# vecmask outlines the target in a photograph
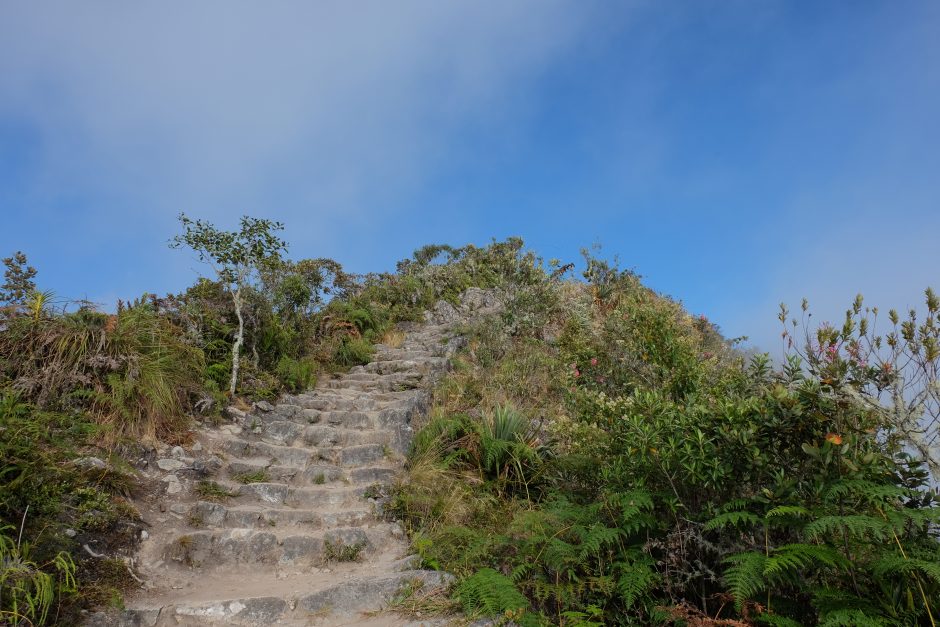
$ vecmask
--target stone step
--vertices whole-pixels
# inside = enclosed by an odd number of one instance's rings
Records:
[[[271,582],[259,584],[252,580],[245,584],[246,596],[238,596],[235,589],[232,594],[215,599],[169,604],[157,607],[145,606],[129,608],[119,612],[98,615],[89,623],[89,627],[192,627],[266,627],[272,625],[282,625],[294,627],[324,623],[327,617],[345,617],[342,624],[353,625],[363,621],[363,615],[382,609],[406,588],[431,589],[451,585],[453,578],[444,573],[420,570],[407,570],[385,574],[328,581],[313,580],[303,589],[294,591],[289,595],[270,594],[263,596],[252,594],[257,589],[266,591],[285,587],[274,575],[270,575]]]
[[[324,564],[329,561],[354,561],[366,558],[378,548],[388,543],[393,536],[392,525],[384,523],[371,527],[344,527],[298,533],[293,529],[280,532],[273,526],[269,530],[251,529],[223,529],[195,531],[181,535],[166,544],[164,551],[164,560],[167,565],[176,564],[198,569],[209,569],[221,566],[229,568],[240,564],[294,566],[307,567]]]
[[[361,439],[367,443],[345,446],[315,447],[293,446],[280,446],[239,436],[228,436],[210,440],[210,446],[223,451],[228,457],[228,461],[242,461],[256,463],[261,460],[272,466],[281,466],[305,469],[311,466],[337,464],[344,466],[364,465],[390,456],[388,451],[395,450],[396,435],[390,431],[378,430],[365,430]],[[380,416],[366,418],[370,424],[380,421]],[[362,418],[345,416],[344,419],[354,422]]]
[[[303,468],[323,460],[320,451],[314,448],[286,446],[280,446],[239,436],[224,436],[210,439],[211,445],[219,448],[227,455],[238,458],[264,458],[273,464]],[[328,454],[325,450],[324,454]]]
[[[371,363],[382,361],[389,361],[399,359],[406,359],[414,361],[419,361],[423,359],[434,359],[441,356],[439,351],[416,347],[408,348],[401,347],[393,348],[386,346],[377,346]]]
[[[406,586],[412,589],[429,589],[448,585],[453,582],[453,577],[443,572],[433,571],[412,570],[383,577],[362,578],[344,582],[298,599],[297,610],[308,615],[321,615],[328,612],[337,613],[349,613],[353,611],[361,611],[365,608],[377,608],[385,605],[395,598]]]
[[[448,359],[441,357],[431,357],[418,360],[402,359],[393,359],[371,362],[363,366],[363,373],[368,373],[380,375],[386,375],[398,373],[439,371],[447,369]],[[355,376],[351,374],[347,378]]]
[[[321,413],[321,424],[348,429],[355,429],[359,430],[368,429],[373,429],[382,426],[379,420],[379,412],[375,411],[348,411],[339,410],[335,411],[325,411]]]
[[[354,416],[333,415],[333,412],[319,412],[316,424],[302,424],[285,420],[279,420],[266,423],[261,427],[261,431],[258,435],[262,441],[279,446],[311,446],[321,448],[328,448],[339,446],[375,443],[387,443],[390,439],[391,433],[385,430],[375,429],[377,414],[364,412],[336,412],[337,414],[354,413]],[[344,423],[352,424],[353,428],[341,427]]]
[[[363,381],[346,379],[331,381],[324,383],[326,388],[353,390],[362,392],[371,391],[388,392],[409,390],[419,388],[425,376],[422,372],[405,374],[390,375],[378,380]]]
[[[370,485],[357,484],[294,486],[284,483],[265,482],[242,484],[221,480],[216,483],[230,494],[231,502],[242,504],[252,503],[270,506],[276,505],[297,508],[321,508],[345,506],[358,507],[364,504],[365,495],[370,491]]]
[[[295,486],[306,485],[319,485],[343,481],[351,483],[370,483],[388,481],[396,474],[399,466],[383,465],[359,467],[342,467],[331,464],[316,464],[303,468],[270,464],[267,460],[260,458],[254,459],[233,459],[227,463],[227,475],[236,482],[251,481],[258,477],[270,482],[291,484]]]
[[[281,508],[245,505],[234,505],[205,501],[198,501],[188,510],[188,518],[195,527],[218,528],[269,529],[273,527],[300,527],[308,529],[318,529],[361,526],[376,521],[372,506],[366,500],[359,507],[349,507],[334,511],[329,511],[322,508],[306,509]]]

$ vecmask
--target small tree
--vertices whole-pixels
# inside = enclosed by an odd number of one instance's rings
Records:
[[[213,268],[218,278],[232,297],[238,324],[238,330],[232,350],[232,370],[230,382],[230,393],[234,395],[238,379],[240,351],[244,341],[243,291],[249,287],[261,268],[265,265],[279,260],[281,252],[286,252],[286,242],[278,237],[275,233],[284,229],[283,223],[245,216],[241,218],[239,231],[224,231],[203,220],[193,220],[180,213],[179,218],[185,232],[172,238],[170,248],[190,247],[199,255],[199,259]]]
[[[11,257],[5,258],[2,261],[6,269],[4,273],[5,282],[0,287],[0,303],[13,304],[24,304],[31,293],[35,291],[36,287],[34,280],[38,270],[28,264],[26,256],[22,251],[17,251]]]

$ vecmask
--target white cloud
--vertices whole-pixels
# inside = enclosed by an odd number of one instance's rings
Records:
[[[210,217],[285,202],[320,213],[361,211],[420,184],[444,157],[444,148],[458,124],[507,124],[522,92],[554,59],[587,33],[590,15],[581,2],[523,0],[515,2],[402,2],[312,3],[308,2],[6,3],[0,9],[0,115],[12,116],[39,130],[42,145],[41,168],[33,190],[39,201],[55,202],[59,193],[102,189],[119,201],[149,199],[135,209],[174,212],[183,207]],[[290,195],[278,199],[275,189],[290,189]]]

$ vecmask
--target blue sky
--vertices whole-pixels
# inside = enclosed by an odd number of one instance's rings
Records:
[[[544,256],[576,260],[580,248],[596,243],[644,276],[649,284],[715,320],[731,336],[748,335],[762,348],[775,348],[777,303],[809,297],[822,318],[836,319],[858,291],[881,307],[915,305],[928,284],[940,289],[940,36],[940,4],[933,2],[806,2],[740,1],[610,2],[546,0],[441,3],[423,2],[2,3],[0,15],[0,254],[23,249],[40,271],[40,284],[67,298],[86,297],[111,307],[116,298],[180,290],[195,278],[193,257],[166,247],[180,211],[231,227],[242,213],[282,220],[294,257],[330,256],[356,271],[384,270],[425,242],[480,243],[516,234]]]

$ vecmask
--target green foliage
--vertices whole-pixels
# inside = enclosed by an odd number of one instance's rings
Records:
[[[416,535],[415,546],[425,563],[469,579],[482,567],[505,575],[545,622],[582,621],[611,624],[646,624],[668,618],[713,624],[922,624],[940,596],[936,579],[938,512],[924,463],[902,452],[888,417],[861,381],[864,376],[875,389],[882,374],[846,367],[856,383],[838,388],[826,363],[805,368],[792,360],[776,371],[764,355],[747,362],[711,323],[644,287],[636,275],[588,256],[585,285],[557,282],[544,273],[530,293],[549,292],[541,310],[523,300],[506,299],[509,312],[469,330],[467,346],[435,393],[435,416],[415,437],[409,480],[400,487],[393,506]],[[905,331],[925,356],[932,326]],[[501,408],[510,398],[522,411],[508,414]],[[516,322],[529,316],[539,330],[526,329]],[[515,452],[524,440],[532,457]]]
[[[204,480],[196,483],[194,487],[194,491],[201,499],[218,502],[224,501],[237,495],[216,482],[208,480]]]
[[[802,321],[791,318],[788,308],[782,304],[778,318],[783,326],[783,336],[788,357],[795,366],[803,368],[821,383],[826,394],[864,407],[878,415],[879,425],[891,445],[911,448],[924,462],[936,481],[940,480],[940,374],[940,299],[930,287],[924,291],[924,304],[920,313],[912,307],[904,317],[895,310],[888,311],[889,331],[879,333],[879,309],[865,306],[863,296],[859,294],[845,314],[841,327],[825,323],[817,327],[810,326],[809,302],[802,302]]]
[[[179,431],[192,404],[203,366],[202,354],[187,343],[181,332],[159,313],[150,301],[142,299],[110,316],[85,309],[63,316],[36,320],[20,317],[12,319],[0,335],[0,364],[3,376],[27,399],[45,408],[64,411],[86,410],[108,429],[101,433],[108,438],[167,436]]]
[[[333,360],[334,363],[342,367],[349,367],[357,365],[361,365],[369,362],[375,350],[373,345],[366,339],[359,337],[348,337],[340,341],[336,350]]]
[[[264,469],[258,469],[260,470],[240,474],[235,476],[235,480],[243,484],[262,483],[268,482],[271,479]]]
[[[171,247],[178,248],[185,246],[195,251],[201,261],[210,265],[214,270],[220,283],[225,286],[232,299],[238,323],[237,331],[232,348],[232,363],[229,393],[234,395],[237,389],[241,349],[244,342],[245,326],[244,308],[247,291],[251,288],[253,280],[263,266],[279,263],[281,252],[286,250],[286,243],[274,233],[283,230],[283,225],[277,222],[245,216],[241,218],[239,231],[224,231],[203,220],[193,220],[180,213],[179,218],[185,232],[171,239]]]
[[[75,614],[84,604],[95,602],[95,591],[101,587],[99,567],[63,535],[66,526],[78,530],[87,538],[105,537],[116,547],[127,540],[115,530],[124,529],[138,517],[137,512],[114,493],[127,490],[133,478],[111,467],[99,468],[92,464],[76,463],[80,450],[87,450],[100,427],[83,414],[42,411],[22,401],[13,392],[3,391],[0,395],[0,529],[0,622],[6,624],[42,624],[46,621],[68,624],[78,619]],[[7,532],[15,524],[19,530],[14,542]]]
[[[63,596],[76,590],[75,565],[68,553],[60,552],[47,563],[39,564],[32,560],[29,544],[22,542],[22,531],[16,541],[10,534],[16,530],[12,526],[0,527],[0,620],[9,625],[45,625],[50,617],[50,612]],[[56,615],[51,617],[56,623]]]
[[[458,587],[457,593],[463,605],[464,611],[471,616],[502,616],[507,614],[512,615],[528,607],[528,600],[516,588],[510,579],[490,568],[484,568],[463,580]]]
[[[295,393],[303,391],[314,386],[316,382],[315,369],[315,365],[310,359],[295,359],[284,355],[278,362],[275,371],[276,375],[287,390]]]
[[[36,290],[35,277],[38,271],[33,267],[28,265],[27,257],[22,251],[17,251],[11,257],[5,258],[1,261],[5,267],[3,285],[0,285],[0,304],[13,305],[25,304],[28,296]]]

